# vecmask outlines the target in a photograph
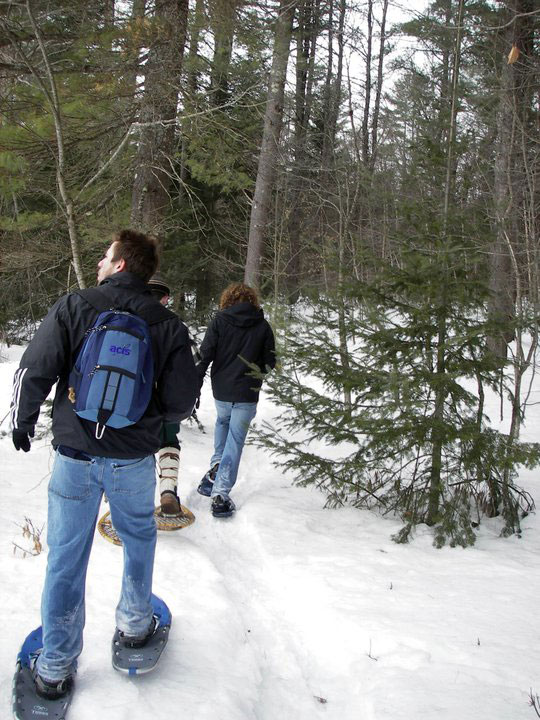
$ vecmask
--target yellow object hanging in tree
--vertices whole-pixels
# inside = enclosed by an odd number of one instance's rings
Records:
[[[519,57],[520,53],[519,48],[515,45],[513,45],[509,53],[507,62],[509,63],[507,64],[512,64],[516,62]]]

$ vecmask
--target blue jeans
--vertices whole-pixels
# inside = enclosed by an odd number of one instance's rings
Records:
[[[155,486],[154,456],[132,459],[93,457],[87,461],[67,457],[57,452],[48,490],[48,523],[47,540],[49,548],[46,576],[42,597],[43,650],[37,661],[38,673],[47,680],[58,681],[75,671],[78,657],[82,650],[85,619],[85,585],[87,568],[102,494],[106,493],[109,502],[112,522],[123,543],[124,569],[120,600],[116,609],[116,626],[130,636],[141,634],[148,628],[152,617],[151,594],[156,535],[156,528],[153,514]]]
[[[211,460],[211,468],[219,462],[219,469],[213,484],[212,497],[218,495],[227,498],[236,481],[243,447],[251,422],[256,415],[257,403],[227,402],[216,400],[215,403],[217,411],[217,416],[214,433],[214,454]]]

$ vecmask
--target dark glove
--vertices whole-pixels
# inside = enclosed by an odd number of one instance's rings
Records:
[[[34,428],[32,428],[28,431],[20,429],[13,429],[12,434],[13,443],[17,451],[22,449],[25,453],[29,451],[31,446],[30,439],[34,437]]]
[[[195,410],[199,409],[200,407],[200,394],[197,398],[195,405]]]

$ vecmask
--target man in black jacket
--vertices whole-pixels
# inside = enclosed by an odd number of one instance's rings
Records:
[[[254,377],[251,365],[256,365],[260,372],[264,373],[275,367],[275,344],[273,332],[260,307],[257,293],[250,287],[241,283],[233,283],[223,292],[220,301],[220,310],[208,328],[200,349],[201,359],[197,366],[201,386],[208,367],[212,363],[211,379],[217,414],[214,436],[214,452],[210,464],[211,468],[204,476],[198,488],[199,494],[212,496],[212,514],[216,517],[230,517],[235,511],[235,506],[229,494],[236,481],[242,452],[249,426],[255,415],[262,381],[260,377]]]
[[[98,288],[71,293],[58,300],[41,324],[25,352],[15,376],[11,412],[14,446],[28,452],[42,404],[56,381],[52,429],[56,457],[49,485],[48,540],[48,563],[42,602],[43,648],[33,670],[38,694],[51,699],[62,697],[72,686],[78,656],[81,652],[85,610],[85,578],[99,508],[103,492],[108,496],[112,522],[124,544],[124,570],[121,596],[116,612],[116,624],[125,642],[145,642],[154,630],[151,596],[156,530],[153,516],[155,485],[154,453],[159,449],[163,422],[178,422],[191,414],[198,392],[198,383],[187,332],[175,314],[154,302],[146,283],[157,268],[158,256],[155,240],[127,229],[113,235],[113,241],[98,266]],[[151,399],[141,418],[134,424],[121,428],[106,427],[101,440],[96,437],[96,424],[75,414],[69,376],[86,335],[98,317],[100,305],[152,319],[149,325],[154,366],[154,387]]]

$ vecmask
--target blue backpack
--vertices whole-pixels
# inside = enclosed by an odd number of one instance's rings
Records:
[[[154,376],[154,366],[149,325],[165,319],[162,306],[158,304],[144,313],[146,318],[126,311],[112,309],[103,292],[92,290],[77,292],[99,312],[93,327],[89,329],[69,377],[69,393],[78,417],[97,423],[95,437],[101,440],[106,427],[121,428],[134,424],[141,418],[148,406],[152,395]]]

